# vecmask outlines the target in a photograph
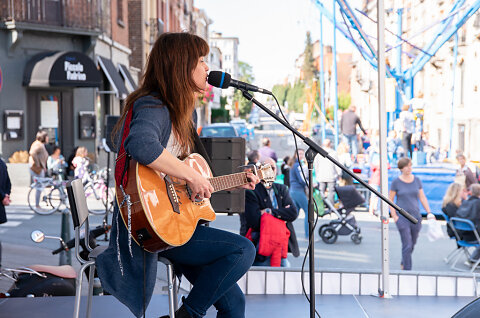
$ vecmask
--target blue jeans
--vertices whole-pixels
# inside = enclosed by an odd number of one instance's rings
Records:
[[[421,219],[417,224],[413,224],[401,216],[400,218],[396,223],[397,228],[399,232],[402,244],[402,264],[404,270],[412,270],[412,253],[421,229]]]
[[[343,141],[349,146],[350,154],[353,154],[355,157],[356,159],[356,156],[358,153],[357,135],[356,134],[352,135],[348,135],[344,134],[343,137]]]
[[[294,203],[298,210],[302,208],[305,214],[305,237],[308,237],[309,232],[308,219],[308,199],[306,195],[303,191],[299,190],[295,190],[291,188],[289,192],[292,199]]]
[[[254,245],[246,238],[232,233],[210,227],[198,226],[190,241],[182,246],[161,252],[160,255],[172,261],[189,281],[194,286],[183,304],[192,316],[196,318],[205,316],[208,308],[214,305],[218,312],[217,317],[222,318],[245,318],[245,296],[236,282],[246,273],[253,263],[256,251]]]
[[[270,266],[270,257],[267,257],[264,262],[255,261],[253,264],[253,266]],[[281,261],[281,267],[287,267],[285,268],[291,267],[291,265],[287,258],[282,258]]]
[[[36,189],[35,198],[35,206],[38,207],[39,207],[40,199],[43,188],[41,185],[38,185],[34,188]],[[32,183],[35,177],[36,178],[44,178],[45,176],[45,171],[43,170],[38,174],[37,174],[30,169],[29,170],[31,177]]]

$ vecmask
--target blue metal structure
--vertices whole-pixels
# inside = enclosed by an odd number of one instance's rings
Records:
[[[402,33],[401,19],[402,21],[402,10],[397,11],[399,24],[397,32],[397,36],[402,42],[397,46],[396,67],[393,69],[387,65],[386,70],[388,76],[393,77],[396,81],[396,109],[395,114],[391,114],[390,129],[393,124],[393,120],[397,117],[402,104],[406,101],[414,98],[414,77],[437,52],[466,22],[480,7],[480,0],[475,0],[470,5],[465,4],[466,0],[456,0],[446,18],[440,21],[434,36],[423,49],[419,49],[420,53],[415,58],[411,65],[408,69],[403,70],[401,64],[401,43],[408,42],[401,37]],[[341,32],[344,37],[354,44],[364,59],[377,69],[377,53],[375,48],[371,43],[368,36],[363,30],[359,20],[346,0],[334,0],[339,6],[341,14],[346,17],[346,23],[338,23],[335,18],[335,12],[332,14],[324,5],[320,0],[312,0],[323,15],[333,23],[334,28]],[[352,30],[358,34],[360,39],[356,40],[350,30]]]
[[[454,119],[455,111],[454,113],[455,87],[455,71],[457,63],[458,49],[458,33],[455,33],[454,41],[455,41],[454,45],[454,49],[453,54],[454,52],[453,67],[452,85],[451,92],[452,90],[451,99],[452,97],[451,104],[451,108],[450,127],[450,134],[449,151],[448,156],[452,156],[452,152],[453,130]]]
[[[323,15],[321,11],[320,13],[320,75],[319,73],[320,82],[319,80],[320,86],[320,96],[321,110],[325,117],[326,117],[325,101],[324,93],[325,89],[324,76],[324,56],[323,35]],[[321,125],[322,133],[322,145],[324,141],[324,140],[326,136],[326,127],[325,129],[326,124]]]
[[[332,53],[333,67],[333,71],[332,69],[333,74],[334,82],[333,80],[334,86],[334,127],[336,134],[335,133],[334,146],[336,151],[339,143],[338,136],[338,93],[337,91],[338,87],[337,70],[336,37],[336,30],[334,27],[333,38],[333,46]],[[333,19],[335,25],[336,23],[336,0],[333,0]]]

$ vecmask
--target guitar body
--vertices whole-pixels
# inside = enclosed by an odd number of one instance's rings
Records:
[[[130,195],[131,207],[131,236],[141,247],[141,241],[144,249],[150,252],[158,252],[171,247],[181,246],[189,241],[198,225],[215,220],[216,216],[209,199],[204,199],[198,202],[193,202],[188,194],[185,181],[166,176],[131,159],[128,170],[128,180],[125,193]],[[184,162],[207,178],[213,178],[212,173],[206,161],[198,154],[194,153],[187,157]],[[127,204],[121,205],[125,197],[117,184],[116,191],[117,201],[123,221],[128,230],[128,209]]]

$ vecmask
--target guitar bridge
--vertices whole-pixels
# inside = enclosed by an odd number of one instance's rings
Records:
[[[174,186],[174,183],[169,176],[165,175],[164,180],[166,187],[168,197],[172,207],[173,211],[179,214],[180,214],[180,210],[178,197]]]

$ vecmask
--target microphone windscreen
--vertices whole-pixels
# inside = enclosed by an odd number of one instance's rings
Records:
[[[229,86],[231,79],[231,75],[225,72],[217,71],[211,71],[208,76],[208,83],[213,86],[216,87],[224,89],[229,87]]]

